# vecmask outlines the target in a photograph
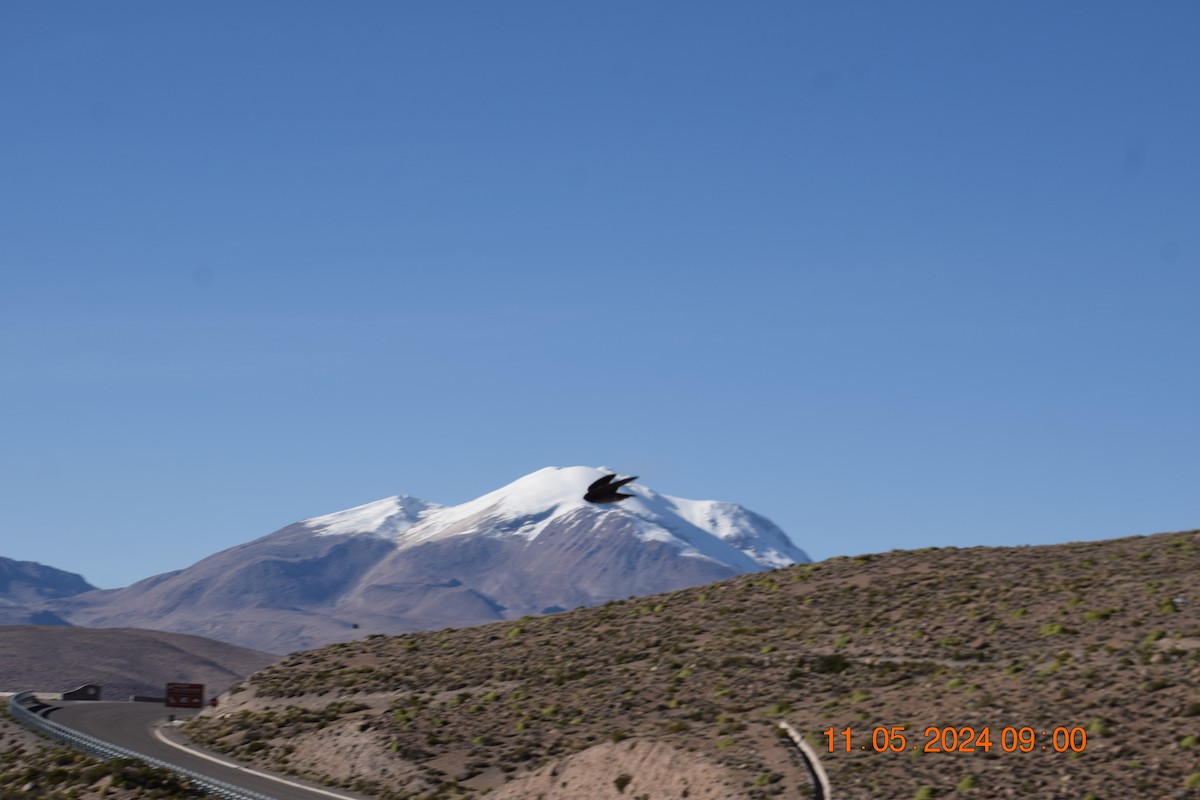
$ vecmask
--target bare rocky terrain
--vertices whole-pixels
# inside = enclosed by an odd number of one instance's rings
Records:
[[[241,758],[389,798],[495,797],[516,800],[808,797],[810,781],[776,726],[787,719],[819,750],[837,798],[1200,798],[1200,534],[1196,531],[1052,546],[895,551],[743,575],[722,582],[553,615],[443,631],[370,637],[289,656],[233,688],[220,709],[207,711],[186,729],[195,740]]]
[[[103,700],[126,700],[133,694],[162,696],[167,682],[204,683],[211,693],[220,693],[240,679],[276,661],[279,656],[191,635],[137,629],[105,628],[93,629],[62,626],[0,626],[0,691],[13,692],[29,690],[55,693],[70,690],[86,683],[101,684]]]

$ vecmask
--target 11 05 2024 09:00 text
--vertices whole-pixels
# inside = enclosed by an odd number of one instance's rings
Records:
[[[923,741],[909,745],[906,726],[875,726],[869,737],[855,733],[848,727],[840,732],[831,727],[823,732],[827,740],[829,752],[851,752],[855,750],[896,753],[915,750],[931,753],[935,752],[960,753],[991,752],[993,746],[1004,752],[1018,752],[1027,753],[1035,751],[1083,752],[1086,746],[1087,734],[1083,727],[1066,727],[1042,728],[1007,726],[998,730],[994,739],[991,727],[986,726],[978,730],[969,726],[929,726],[924,729]]]

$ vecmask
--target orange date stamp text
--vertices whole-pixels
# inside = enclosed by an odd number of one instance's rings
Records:
[[[890,752],[898,753],[919,750],[925,753],[989,753],[993,748],[1006,753],[1044,751],[1082,753],[1086,747],[1087,733],[1083,727],[1053,727],[1007,726],[993,730],[990,725],[979,729],[969,726],[927,726],[919,736],[915,730],[909,731],[905,725],[895,726],[876,726],[868,733],[864,730],[855,731],[849,727],[839,731],[832,726],[824,731],[829,753],[862,751],[879,753]]]

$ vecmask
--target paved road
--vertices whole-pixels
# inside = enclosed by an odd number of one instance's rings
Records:
[[[226,758],[187,745],[183,749],[162,740],[166,738],[185,746],[187,740],[170,726],[158,727],[167,721],[169,713],[174,713],[177,719],[184,719],[197,713],[187,709],[167,709],[160,704],[128,702],[55,702],[56,709],[45,715],[59,724],[221,781],[258,792],[279,800],[329,800],[333,798],[359,800],[365,796],[327,788],[320,788],[291,776],[282,776],[256,768],[242,767]],[[285,783],[267,775],[275,775]]]

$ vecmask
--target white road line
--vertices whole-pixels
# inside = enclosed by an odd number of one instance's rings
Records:
[[[815,750],[807,743],[796,729],[786,721],[779,721],[779,727],[785,730],[800,752],[802,758],[805,762],[814,784],[814,797],[820,800],[831,800],[831,789],[828,778],[818,758]]]
[[[164,743],[195,756],[209,760],[227,767],[272,780],[297,788],[325,795],[342,800],[357,800],[347,795],[337,794],[330,791],[302,784],[280,777],[235,764],[229,762],[198,751],[172,741],[164,736],[160,728],[156,726],[154,730],[155,737]]]

